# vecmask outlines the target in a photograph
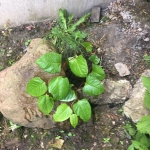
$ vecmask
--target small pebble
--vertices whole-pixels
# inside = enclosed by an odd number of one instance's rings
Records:
[[[130,72],[128,68],[125,64],[121,63],[116,63],[115,66],[116,70],[118,71],[120,76],[122,77],[128,75],[130,75]]]
[[[115,121],[112,121],[112,125],[115,125],[116,124]]]
[[[142,30],[142,28],[138,28],[138,31],[141,32]]]
[[[10,57],[12,55],[9,53],[5,56]]]
[[[148,42],[149,40],[148,36],[147,38],[144,39],[145,42]]]

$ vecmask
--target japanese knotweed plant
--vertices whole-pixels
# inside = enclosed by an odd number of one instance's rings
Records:
[[[57,24],[51,31],[47,36],[50,40],[53,45],[57,48],[58,52],[64,55],[74,56],[76,54],[82,54],[85,47],[87,51],[91,51],[91,45],[89,42],[85,42],[85,37],[86,39],[87,35],[85,32],[79,30],[77,27],[82,24],[82,23],[86,21],[86,20],[90,15],[92,13],[89,13],[79,19],[78,21],[74,22],[73,21],[73,16],[72,14],[68,16],[66,10],[59,9],[59,18]]]
[[[60,75],[53,78],[50,81],[46,82],[39,77],[35,77],[30,80],[27,84],[26,89],[27,93],[31,95],[32,96],[37,97],[38,101],[38,106],[41,111],[42,112],[46,115],[49,115],[54,108],[55,102],[59,100],[60,104],[57,108],[57,109],[53,111],[52,116],[53,114],[53,120],[56,122],[61,122],[70,119],[70,122],[73,127],[76,127],[78,123],[78,117],[79,117],[85,122],[87,122],[91,117],[91,108],[90,104],[86,98],[80,99],[78,99],[77,93],[73,88],[74,85],[70,84],[68,78]],[[83,86],[82,89],[83,92],[91,96],[99,95],[103,93],[104,92],[104,88],[101,82],[105,77],[105,74],[103,70],[98,64],[100,60],[95,54],[92,54],[89,59],[92,63],[92,70],[89,74],[89,71],[86,59],[81,55],[77,55],[73,57],[69,57],[68,60],[68,64],[71,71],[77,76],[82,78],[86,78],[86,81]],[[39,58],[36,60],[36,64],[43,70],[51,74],[55,74],[60,73],[63,65],[62,60],[62,54],[59,54],[55,52],[50,52],[48,53],[43,55]]]

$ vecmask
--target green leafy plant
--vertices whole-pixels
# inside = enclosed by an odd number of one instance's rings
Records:
[[[50,33],[47,37],[50,39],[52,44],[57,48],[58,52],[64,55],[71,56],[72,56],[78,53],[79,54],[83,53],[83,49],[85,48],[87,52],[91,52],[92,50],[92,46],[90,42],[86,42],[84,41],[87,35],[85,32],[79,30],[78,27],[80,25],[84,22],[85,22],[88,17],[89,17],[91,13],[89,13],[79,19],[78,21],[74,22],[73,21],[73,16],[72,14],[68,16],[66,10],[59,9],[59,15],[58,24],[52,29]]]
[[[128,150],[136,150],[134,149],[143,150],[149,150],[150,148],[150,116],[143,116],[139,122],[138,121],[135,127],[130,124],[127,124],[125,127],[129,134],[130,135],[132,136],[133,140],[131,141],[132,143],[128,148]],[[146,89],[144,96],[144,104],[149,110],[150,108],[150,77],[142,76],[142,80],[143,84]]]
[[[128,150],[137,150],[135,149],[140,150],[149,150],[150,148],[150,139],[149,135],[141,133],[141,132],[136,126],[131,124],[132,123],[127,123],[125,127],[127,134],[129,134],[131,137],[130,138],[132,137],[133,140],[131,140],[132,144],[128,147]]]
[[[30,44],[31,40],[30,38],[29,41],[28,39],[25,43],[25,46],[28,46]]]
[[[87,99],[83,98],[84,99],[78,99],[77,91],[74,90],[74,85],[70,84],[68,78],[60,75],[58,75],[47,82],[45,81],[39,77],[35,77],[30,80],[27,85],[26,88],[27,93],[31,95],[32,96],[37,97],[38,101],[38,106],[41,111],[46,115],[47,115],[53,110],[55,103],[56,102],[60,102],[60,104],[55,111],[53,115],[53,120],[56,122],[61,122],[66,120],[69,119],[71,124],[74,128],[78,125],[78,117],[79,117],[85,122],[87,122],[91,117],[91,108],[90,104]],[[86,82],[84,84],[82,88],[83,92],[87,94],[92,96],[99,95],[104,92],[104,88],[100,81],[104,79],[105,77],[105,73],[101,67],[100,66],[93,63],[92,70],[90,73],[88,67],[86,59],[81,55],[77,56],[76,54],[76,56],[68,58],[68,65],[71,71],[77,76],[82,78],[86,78]],[[36,60],[36,64],[42,69],[46,72],[53,74],[60,73],[61,69],[64,65],[62,61],[62,54],[59,54],[55,52],[50,52],[48,53],[43,55],[39,58]],[[50,60],[52,61],[47,61]]]

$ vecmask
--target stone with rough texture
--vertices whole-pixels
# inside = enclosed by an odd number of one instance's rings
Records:
[[[125,76],[130,75],[130,72],[126,65],[122,63],[116,63],[115,66],[116,70],[118,71],[120,76],[122,77]]]
[[[95,7],[93,8],[92,8],[91,21],[92,22],[99,22],[100,20],[100,9],[101,11],[100,7]]]
[[[46,81],[51,78],[55,76],[44,72],[36,65],[35,60],[37,60],[41,55],[53,50],[52,49],[48,44],[44,43],[42,39],[34,39],[30,44],[27,50],[27,53],[17,62],[12,66],[0,72],[0,110],[3,115],[10,120],[16,124],[27,127],[35,127],[48,129],[54,127],[54,123],[51,118],[51,116],[47,117],[44,116],[39,110],[37,106],[37,98],[31,97],[30,95],[26,94],[26,85],[29,80],[33,77],[38,76],[42,78],[42,79]]]
[[[150,114],[150,111],[145,107],[143,101],[144,103],[144,99],[145,87],[143,86],[142,79],[140,78],[135,85],[131,94],[131,96],[129,100],[125,103],[124,108],[124,112],[127,117],[131,118],[133,122],[137,122],[144,116]],[[142,75],[147,76],[149,76],[150,78],[150,70],[145,71]]]
[[[90,102],[90,103],[95,104],[101,105],[106,104],[113,104],[111,103],[117,104],[122,103],[127,99],[130,97],[130,92],[132,91],[132,87],[129,81],[125,80],[114,81],[110,79],[107,79],[105,80],[103,86],[104,84],[105,91],[102,95],[98,96],[89,96],[83,93],[82,94],[83,97],[87,98]]]

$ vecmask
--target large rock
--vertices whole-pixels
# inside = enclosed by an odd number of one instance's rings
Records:
[[[13,122],[22,126],[29,127],[35,127],[44,128],[46,129],[54,127],[54,123],[51,118],[52,117],[45,117],[39,110],[37,106],[37,99],[30,96],[30,95],[26,94],[26,85],[27,83],[32,77],[39,76],[44,80],[46,81],[54,76],[44,72],[35,64],[35,60],[41,56],[41,55],[53,50],[51,49],[49,45],[45,43],[40,39],[36,39],[32,41],[27,50],[27,53],[17,62],[12,66],[0,72],[0,110],[3,115],[7,118]]]
[[[105,91],[102,95],[98,96],[89,96],[83,93],[80,90],[80,93],[82,93],[82,97],[88,98],[87,99],[91,102],[89,103],[101,105],[106,104],[113,104],[111,103],[115,104],[124,103],[124,101],[128,99],[130,96],[130,92],[132,91],[132,87],[129,81],[125,80],[114,81],[110,79],[107,79],[105,80],[103,86],[104,84]]]
[[[150,114],[150,111],[145,107],[143,101],[144,103],[144,99],[145,87],[143,86],[142,79],[140,78],[135,85],[132,92],[131,97],[125,104],[124,107],[124,112],[127,117],[131,118],[133,122],[137,122],[144,116]],[[145,71],[142,75],[147,76],[149,76],[150,78],[150,70]]]

